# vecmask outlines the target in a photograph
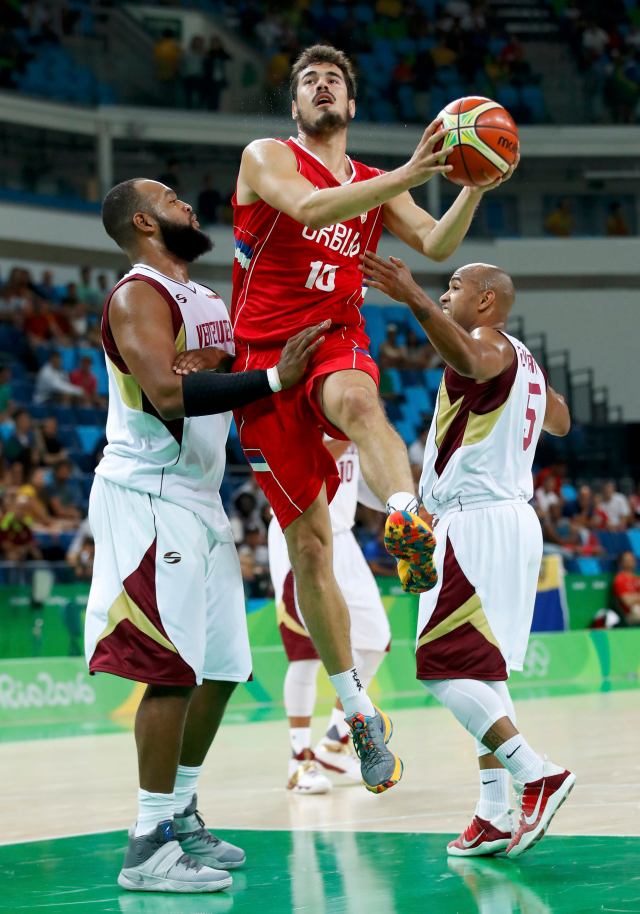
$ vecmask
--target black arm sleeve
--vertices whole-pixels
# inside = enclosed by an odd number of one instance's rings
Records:
[[[268,380],[266,370],[250,370],[245,372],[230,374],[221,374],[210,371],[193,372],[183,376],[182,383],[184,410],[185,417],[209,415],[224,412],[245,405],[272,393]]]

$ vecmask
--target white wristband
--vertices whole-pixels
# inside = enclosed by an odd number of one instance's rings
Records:
[[[271,390],[275,393],[282,391],[282,385],[277,367],[275,365],[267,369],[267,377]]]

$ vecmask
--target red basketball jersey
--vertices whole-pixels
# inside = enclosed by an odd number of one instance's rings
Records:
[[[239,205],[235,194],[233,198],[235,251],[231,313],[236,343],[253,347],[277,347],[305,326],[331,318],[332,329],[362,327],[364,323],[360,310],[364,293],[362,273],[359,269],[359,254],[366,249],[376,251],[382,229],[382,206],[377,207],[357,217],[320,229],[309,228],[260,200],[248,205]],[[295,154],[299,172],[318,189],[341,185],[318,157],[291,138],[285,143]],[[351,181],[362,181],[379,175],[381,170],[350,160],[352,168]]]

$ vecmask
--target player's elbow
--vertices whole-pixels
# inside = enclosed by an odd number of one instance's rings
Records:
[[[148,395],[160,418],[167,421],[184,417],[184,406],[181,383],[180,386],[173,386],[157,390]]]

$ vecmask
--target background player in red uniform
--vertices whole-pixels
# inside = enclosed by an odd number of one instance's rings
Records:
[[[441,155],[432,151],[444,133],[431,123],[408,163],[388,173],[353,161],[346,155],[347,127],[355,112],[356,81],[348,57],[330,46],[315,45],[301,54],[291,71],[292,115],[298,127],[298,139],[254,141],[243,153],[234,201],[235,262],[232,313],[238,355],[235,371],[270,365],[291,331],[316,321],[319,313],[333,320],[327,339],[311,361],[305,387],[272,403],[247,407],[235,412],[242,447],[285,532],[304,620],[346,711],[360,759],[365,786],[378,793],[399,781],[403,763],[385,747],[392,730],[387,716],[373,708],[352,662],[347,609],[332,572],[332,540],[328,505],[339,483],[335,463],[322,443],[323,431],[335,438],[350,438],[359,448],[364,479],[391,512],[408,509],[412,522],[388,526],[387,546],[399,560],[399,574],[406,590],[425,591],[436,583],[431,557],[435,543],[431,531],[419,517],[406,447],[386,419],[377,391],[378,369],[370,355],[360,307],[364,290],[357,256],[365,249],[375,250],[384,226],[421,253],[438,261],[450,256],[464,237],[484,190],[465,188],[438,222],[413,202],[408,190],[449,169]]]

